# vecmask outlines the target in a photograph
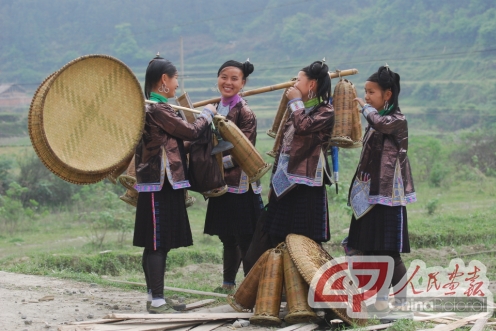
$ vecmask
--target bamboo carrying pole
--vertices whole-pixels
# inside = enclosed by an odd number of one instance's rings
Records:
[[[290,87],[294,85],[296,81],[290,81],[288,82],[282,83],[270,86],[263,87],[256,89],[251,90],[238,94],[242,97],[244,97],[273,91]],[[329,72],[330,79],[345,76],[354,75],[358,73],[358,69],[348,69],[343,71],[338,70],[334,72]],[[210,99],[193,103],[193,107],[195,108],[206,105],[212,103],[217,103],[220,101],[220,97]]]
[[[188,108],[186,107],[179,106],[172,104],[168,104],[168,105],[177,110],[181,110],[189,112],[199,114],[203,112],[198,110]],[[152,104],[158,103],[157,102],[150,100],[145,100],[145,103]],[[225,117],[220,115],[215,115],[214,117],[218,119],[225,119]]]

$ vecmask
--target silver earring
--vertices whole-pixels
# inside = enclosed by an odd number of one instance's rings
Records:
[[[308,94],[308,98],[309,100],[314,98],[315,96],[315,92],[313,90],[309,90]]]
[[[387,110],[389,106],[387,99],[384,104],[384,110]]]
[[[169,92],[169,88],[166,88],[168,87],[164,84],[162,84],[161,87],[158,88],[158,91],[162,93],[167,93]]]

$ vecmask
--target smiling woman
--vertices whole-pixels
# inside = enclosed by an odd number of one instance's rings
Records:
[[[209,199],[204,232],[210,235],[218,235],[223,244],[224,279],[221,291],[229,291],[234,288],[237,271],[251,242],[257,220],[263,206],[260,182],[249,183],[248,176],[240,167],[231,156],[231,151],[224,151],[223,155],[224,175],[225,181],[228,186],[228,192],[222,196]],[[236,125],[250,141],[254,146],[256,142],[257,124],[255,115],[244,100],[238,94],[245,84],[248,76],[254,71],[254,67],[248,60],[244,63],[232,60],[226,62],[219,68],[217,84],[222,99],[217,106],[217,112],[225,117]],[[249,272],[248,266],[244,265],[244,274]]]

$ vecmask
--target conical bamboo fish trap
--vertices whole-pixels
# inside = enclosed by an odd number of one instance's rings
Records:
[[[333,259],[319,244],[305,236],[294,234],[289,234],[286,238],[286,245],[292,259],[298,270],[309,286],[313,278],[319,269],[322,266]],[[334,308],[330,307],[342,320],[352,325],[354,324],[362,326],[368,321],[365,319],[350,318],[347,314],[347,308]],[[356,295],[359,293],[357,288],[352,283],[347,289],[350,295]],[[366,312],[366,306],[362,301],[360,310]]]
[[[289,100],[286,95],[288,88],[286,88],[283,92],[275,118],[271,127],[267,132],[267,136],[268,135],[273,138],[276,138],[277,133],[280,126],[284,124],[282,121],[284,115],[287,110],[287,105],[289,101]]]
[[[255,182],[271,169],[272,165],[265,162],[258,151],[238,127],[232,122],[226,119],[218,119],[216,125],[222,138],[230,142],[235,146],[230,151],[230,152],[235,161],[247,175],[250,182]]]
[[[269,254],[258,286],[254,316],[249,319],[252,324],[267,326],[279,326],[282,322],[279,317],[279,314],[283,283],[283,262],[282,251],[278,248],[270,250]]]
[[[234,295],[229,295],[227,299],[228,303],[238,312],[249,311],[255,306],[258,288],[260,279],[264,269],[270,250],[267,250],[256,262],[238,288]]]
[[[336,85],[334,91],[333,102],[335,122],[332,134],[330,141],[330,145],[346,148],[355,148],[361,146],[361,133],[362,131],[357,101],[353,100],[357,97],[355,86],[351,82],[346,79],[341,79]]]
[[[283,254],[284,276],[284,280],[289,313],[284,318],[285,322],[292,324],[313,322],[312,321],[317,320],[317,316],[308,304],[308,296],[309,286],[305,281],[294,264],[288,251],[286,245],[282,246]]]

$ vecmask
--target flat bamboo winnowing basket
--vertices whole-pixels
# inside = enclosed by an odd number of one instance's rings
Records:
[[[355,86],[351,82],[346,79],[341,79],[334,88],[333,104],[335,116],[335,123],[330,141],[330,145],[346,148],[356,148],[362,146],[362,131],[357,101],[353,100],[357,97]]]
[[[28,122],[30,137],[34,148],[43,163],[58,176],[67,181],[78,184],[88,184],[98,182],[114,171],[126,159],[130,158],[141,136],[144,123],[144,96],[138,81],[130,69],[122,62],[112,57],[104,55],[87,55],[71,61],[59,70],[48,77],[39,87],[31,104]]]

